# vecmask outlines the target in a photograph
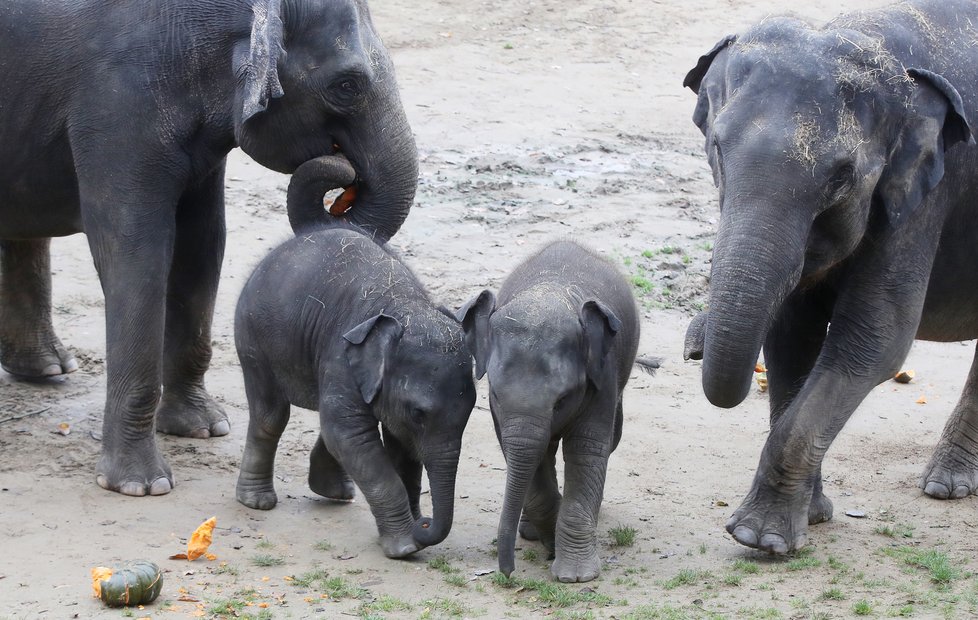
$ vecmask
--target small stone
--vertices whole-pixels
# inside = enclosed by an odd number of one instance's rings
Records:
[[[854,509],[852,510],[847,510],[845,514],[850,517],[855,518],[864,518],[867,516],[866,512],[858,509]]]

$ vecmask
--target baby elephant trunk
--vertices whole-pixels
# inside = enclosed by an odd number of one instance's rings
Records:
[[[526,428],[522,434],[502,432],[502,449],[507,463],[507,479],[504,500],[497,533],[497,546],[499,569],[508,578],[515,568],[515,555],[516,535],[522,510],[530,483],[545,455],[550,438],[548,433],[530,433]]]
[[[324,207],[324,195],[333,189],[352,187],[357,176],[352,164],[341,154],[315,158],[304,163],[295,170],[289,184],[287,196],[287,208],[290,224],[295,234],[322,227],[329,223],[333,217]],[[337,201],[344,200],[342,195]]]
[[[432,518],[422,517],[416,523],[412,534],[415,541],[422,546],[431,546],[440,543],[448,536],[453,523],[455,486],[458,463],[460,455],[460,447],[456,445],[431,457],[424,458],[424,466],[428,473],[432,507]]]

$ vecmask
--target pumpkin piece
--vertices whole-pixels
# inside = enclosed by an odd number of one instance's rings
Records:
[[[914,379],[915,375],[914,370],[910,369],[905,369],[907,370],[902,370],[896,374],[893,378],[894,381],[905,384],[910,382]]]
[[[136,606],[150,603],[158,597],[162,588],[162,572],[156,564],[147,560],[138,560],[124,564],[121,568],[96,567],[91,569],[94,595],[102,600],[106,605],[115,607],[124,606]]]
[[[188,543],[187,552],[187,560],[192,561],[201,556],[206,554],[208,548],[212,541],[213,530],[216,525],[216,515],[202,523],[193,533]]]
[[[351,185],[351,186],[344,188],[344,190],[333,202],[329,209],[329,213],[334,216],[339,216],[344,214],[350,209],[354,202],[357,194],[357,190],[355,185]]]

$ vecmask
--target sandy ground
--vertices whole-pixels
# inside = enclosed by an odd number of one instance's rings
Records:
[[[448,540],[403,562],[383,558],[367,504],[333,505],[314,496],[306,486],[307,455],[317,431],[313,413],[296,410],[277,457],[278,507],[268,513],[248,510],[233,499],[247,416],[243,386],[233,348],[232,311],[240,287],[259,257],[290,235],[283,205],[286,180],[233,153],[228,178],[229,244],[214,326],[214,360],[207,385],[232,416],[231,436],[203,441],[159,436],[178,483],[174,492],[160,498],[127,498],[100,490],[93,482],[105,389],[103,301],[83,236],[55,240],[55,320],[62,339],[76,352],[83,369],[62,380],[32,385],[0,373],[0,618],[112,618],[121,616],[90,597],[89,567],[137,558],[153,559],[166,570],[160,601],[131,614],[136,617],[435,617],[680,618],[684,617],[807,618],[902,615],[961,617],[977,613],[975,498],[943,503],[924,497],[915,485],[964,382],[974,345],[917,343],[906,365],[918,371],[911,385],[883,384],[870,395],[830,450],[823,469],[836,509],[835,520],[811,529],[809,553],[773,560],[735,544],[722,525],[748,489],[767,428],[767,398],[756,391],[736,410],[716,410],[701,395],[699,364],[682,360],[682,340],[690,315],[704,303],[716,209],[715,193],[691,116],[695,96],[681,88],[683,75],[723,35],[786,6],[772,0],[589,0],[575,4],[550,0],[373,0],[374,19],[394,57],[404,100],[422,155],[417,205],[394,242],[439,300],[455,307],[486,286],[495,286],[519,258],[558,235],[581,239],[610,256],[634,279],[643,311],[642,353],[666,357],[658,377],[634,374],[626,392],[624,441],[611,460],[599,531],[604,574],[586,585],[551,588],[541,546],[521,541],[514,586],[497,584],[493,548],[505,467],[492,432],[483,383],[460,466],[455,525]],[[213,561],[169,561],[201,520],[217,515]],[[876,1],[809,0],[802,13],[822,21],[844,8],[869,8]],[[608,529],[619,526],[635,529],[634,545],[614,547]],[[919,566],[926,558],[946,559],[950,572],[943,575]]]

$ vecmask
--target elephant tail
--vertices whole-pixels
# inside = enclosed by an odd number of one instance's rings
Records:
[[[650,375],[654,375],[656,371],[660,368],[663,360],[662,358],[646,356],[641,356],[635,359],[634,365],[644,372]]]

